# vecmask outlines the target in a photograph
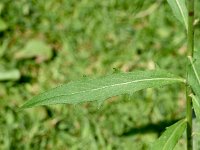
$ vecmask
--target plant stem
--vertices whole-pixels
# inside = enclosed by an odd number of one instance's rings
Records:
[[[188,24],[187,41],[187,50],[189,55],[192,56],[193,56],[194,46],[194,28],[193,24],[194,20],[194,0],[188,0]],[[192,101],[190,96],[189,98],[189,95],[192,91],[188,84],[186,87],[186,96],[187,100],[186,104],[187,106],[186,110],[187,126],[187,150],[192,150],[193,148],[192,130]],[[188,74],[189,74],[187,69],[187,81],[188,79]]]
[[[188,0],[188,27],[187,42],[187,46],[188,54],[192,56],[193,56],[194,46],[194,24],[193,26],[194,20],[194,0]]]
[[[186,96],[187,100],[186,104],[187,106],[186,110],[187,109],[186,111],[187,125],[187,150],[191,150],[193,149],[193,145],[192,132],[192,101],[190,96],[189,95],[191,92],[191,87],[190,89],[189,85],[185,85],[187,86],[186,89]]]

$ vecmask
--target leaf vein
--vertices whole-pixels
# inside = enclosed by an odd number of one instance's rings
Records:
[[[64,94],[56,96],[50,97],[51,99],[53,98],[57,98],[63,96],[69,96],[73,95],[78,94],[89,92],[100,90],[111,87],[125,85],[129,84],[134,83],[145,81],[149,81],[158,80],[156,81],[161,80],[170,80],[185,82],[185,80],[180,78],[156,78],[152,79],[148,79],[136,80],[128,82],[115,84],[101,87],[99,88],[87,90],[78,92],[76,92],[69,94]],[[50,98],[47,98],[42,100],[43,102],[49,99]]]
[[[156,80],[154,81],[161,80],[170,80],[174,81],[172,80],[177,81],[182,81],[183,83],[183,79],[175,78],[156,78],[152,79],[148,79],[136,80],[127,82],[121,83],[110,85],[105,86],[93,89],[83,91],[77,92],[75,92],[68,95],[80,94],[78,93],[84,93],[89,91],[93,91],[105,89],[106,88],[118,86],[125,85],[133,83],[142,82],[148,81],[152,81]]]

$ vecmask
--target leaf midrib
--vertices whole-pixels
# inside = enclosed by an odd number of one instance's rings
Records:
[[[133,83],[148,81],[152,81],[163,80],[171,80],[176,81],[185,82],[185,80],[180,78],[155,78],[151,79],[148,79],[136,80],[123,83],[114,84],[112,85],[104,86],[99,88],[91,89],[83,91],[76,92],[68,94],[63,94],[58,96],[54,96],[41,100],[44,101],[50,98],[56,98],[62,96],[69,96],[73,95],[78,94],[89,92],[100,90],[111,87],[125,85]]]
[[[75,92],[68,95],[70,95],[79,94],[80,93],[84,93],[89,91],[93,91],[100,90],[111,87],[125,85],[133,83],[142,82],[147,81],[151,81],[156,80],[154,81],[159,80],[172,80],[177,81],[175,80],[184,82],[184,80],[183,79],[173,78],[154,78],[152,79],[144,79],[131,81],[127,82],[121,83],[110,85],[104,86],[99,88],[87,90],[79,92]],[[67,95],[69,94],[65,94]]]

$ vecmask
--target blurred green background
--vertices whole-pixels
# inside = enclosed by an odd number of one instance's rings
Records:
[[[151,143],[162,133],[164,129],[185,115],[185,106],[184,85],[172,85],[155,89],[149,89],[141,91],[131,95],[124,95],[106,100],[102,105],[96,102],[77,105],[60,105],[44,107],[39,107],[22,111],[17,110],[23,103],[35,95],[46,90],[67,82],[79,79],[85,76],[97,77],[119,71],[127,72],[129,71],[160,68],[166,69],[183,77],[185,76],[186,48],[186,44],[184,28],[175,18],[165,0],[150,0],[146,1],[136,0],[15,0],[1,0],[0,3],[0,149],[5,150],[26,150],[30,149],[39,150],[111,150],[146,150]],[[185,149],[185,141],[183,137],[179,142],[175,149]],[[195,36],[196,40],[196,48],[200,48],[200,44],[197,39],[200,35],[198,29]],[[199,145],[199,141],[195,141],[195,145]],[[195,28],[200,28],[198,23]],[[195,6],[199,9],[199,3]],[[199,130],[196,126],[194,130]],[[195,134],[194,138],[199,138]]]

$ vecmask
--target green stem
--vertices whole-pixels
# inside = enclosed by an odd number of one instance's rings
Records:
[[[194,25],[193,27],[194,19],[194,0],[188,0],[188,31],[187,38],[187,42],[188,46],[187,44],[188,54],[192,56],[193,56],[194,46]]]
[[[186,105],[187,105],[186,109],[187,125],[187,150],[191,150],[193,149],[193,145],[192,132],[192,101],[190,96],[189,95],[191,92],[191,87],[190,89],[189,85],[187,85],[186,90],[186,96],[187,100]]]
[[[187,42],[187,46],[188,54],[191,56],[193,56],[194,46],[194,28],[193,24],[194,20],[194,0],[188,0],[188,23]],[[192,91],[188,84],[187,86],[186,89],[186,96],[187,100],[186,104],[187,106],[186,110],[187,124],[187,150],[192,150],[193,148],[192,130],[192,101],[190,96],[189,98],[189,95]],[[188,79],[188,70],[187,72],[187,81]]]

